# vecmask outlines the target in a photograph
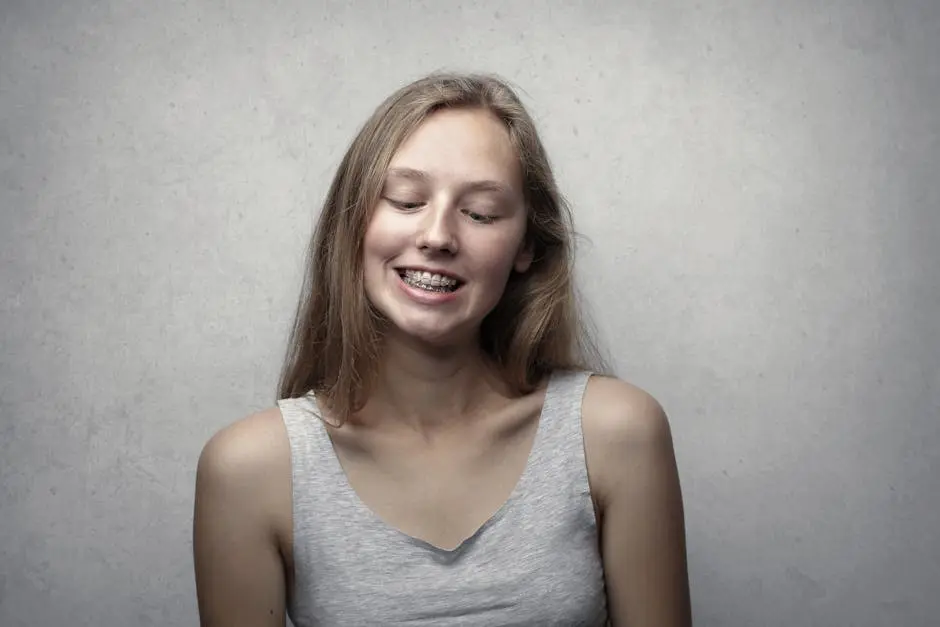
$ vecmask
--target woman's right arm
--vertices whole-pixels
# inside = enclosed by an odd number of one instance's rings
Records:
[[[285,434],[276,409],[250,416],[220,431],[209,440],[199,458],[196,482],[193,533],[194,565],[201,627],[283,627],[285,623],[285,581],[284,562],[279,551],[278,518],[286,508],[290,512],[290,465]]]

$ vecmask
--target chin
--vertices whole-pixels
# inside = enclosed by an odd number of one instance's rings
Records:
[[[461,339],[459,335],[450,330],[411,329],[413,330],[399,329],[400,333],[411,341],[439,348],[457,345],[461,343]]]
[[[407,342],[426,346],[437,349],[446,348],[455,348],[461,345],[469,343],[470,339],[465,331],[451,327],[443,328],[430,328],[426,326],[413,324],[397,324],[392,320],[395,335],[403,339]]]

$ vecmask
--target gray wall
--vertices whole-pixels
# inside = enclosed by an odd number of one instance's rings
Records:
[[[440,68],[496,70],[524,87],[584,236],[578,267],[594,315],[622,376],[656,394],[671,415],[686,502],[691,582],[697,626],[929,625],[940,617],[940,245],[940,2],[916,2],[552,2],[339,2],[2,0],[0,27],[0,621],[3,626],[191,625],[197,623],[190,541],[195,461],[204,441],[221,426],[271,403],[310,227],[333,170],[357,127],[389,91],[427,71]]]

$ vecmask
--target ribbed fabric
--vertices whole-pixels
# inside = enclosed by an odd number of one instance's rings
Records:
[[[595,517],[589,490],[581,427],[581,401],[590,372],[561,371],[551,374],[531,453],[521,478],[507,501],[478,531],[453,550],[444,550],[394,529],[372,512],[351,488],[336,455],[313,395],[278,401],[289,436],[292,458],[294,588],[291,592],[287,611],[296,627],[423,626],[445,627],[458,626],[578,626],[601,627],[607,624],[606,600]]]

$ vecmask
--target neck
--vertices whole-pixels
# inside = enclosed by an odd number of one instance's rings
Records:
[[[508,391],[483,353],[475,343],[461,347],[428,347],[387,337],[383,347],[383,364],[373,384],[369,400],[361,413],[366,421],[377,425],[405,427],[425,435],[444,430],[467,421],[498,397],[503,398],[508,395]]]

